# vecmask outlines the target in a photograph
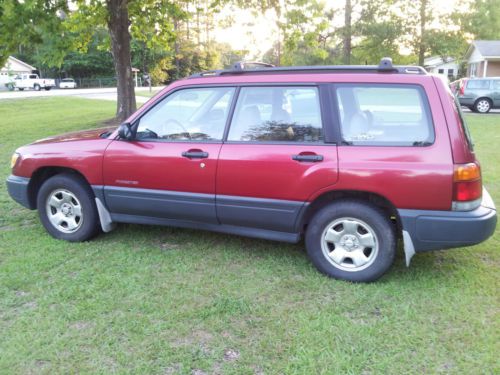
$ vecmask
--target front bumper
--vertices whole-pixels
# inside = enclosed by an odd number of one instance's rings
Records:
[[[8,191],[11,198],[23,206],[30,209],[34,209],[33,205],[30,203],[28,186],[29,186],[30,179],[28,178],[11,175],[6,179],[7,187]]]
[[[446,211],[412,210],[403,209],[397,210],[401,219],[403,230],[409,234],[414,250],[419,252],[451,248],[461,247],[474,245],[482,242],[489,238],[495,231],[497,220],[497,215],[495,206],[488,192],[483,188],[483,196],[481,206],[474,210],[462,212],[456,211]]]

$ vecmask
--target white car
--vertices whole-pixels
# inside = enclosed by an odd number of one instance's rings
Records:
[[[59,85],[59,88],[62,89],[68,88],[73,89],[77,87],[77,85],[74,79],[70,78],[64,78],[66,79],[62,79]]]
[[[17,88],[19,91],[23,91],[25,89],[32,89],[36,91],[40,91],[42,89],[49,90],[54,87],[55,87],[55,83],[54,79],[41,78],[36,74],[21,74],[16,76],[15,76],[13,81],[6,84],[9,90],[13,90]]]

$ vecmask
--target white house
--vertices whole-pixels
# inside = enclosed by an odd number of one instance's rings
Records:
[[[6,63],[0,70],[0,87],[4,87],[5,83],[9,82],[12,76],[19,74],[28,73],[32,73],[36,68],[12,56],[9,56]]]
[[[470,45],[465,57],[467,61],[467,77],[493,77],[500,76],[500,40],[494,41],[475,41]]]
[[[448,78],[453,79],[457,78],[459,71],[459,64],[454,58],[450,57],[433,56],[425,59],[424,62],[424,66],[427,71],[431,73],[443,75]]]

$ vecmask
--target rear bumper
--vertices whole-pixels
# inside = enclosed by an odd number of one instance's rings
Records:
[[[30,203],[29,196],[28,187],[30,179],[28,178],[11,175],[7,178],[6,184],[7,182],[7,188],[10,196],[14,200],[23,206],[30,209],[34,209]]]
[[[490,237],[495,231],[497,220],[497,215],[495,206],[490,196],[487,191],[483,188],[483,199],[480,207],[472,211],[461,212],[455,211],[408,210],[404,209],[398,210],[404,231],[408,232],[416,252],[435,250],[475,245],[484,241]]]

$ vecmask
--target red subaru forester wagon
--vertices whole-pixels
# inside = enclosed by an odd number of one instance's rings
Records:
[[[495,231],[496,207],[482,185],[480,167],[458,103],[441,79],[427,74],[422,68],[393,66],[390,59],[383,59],[379,66],[277,67],[236,64],[233,69],[201,73],[173,83],[152,99],[116,130],[93,130],[44,139],[18,149],[12,157],[12,175],[6,180],[11,197],[27,208],[38,209],[42,224],[52,236],[70,241],[86,241],[101,231],[108,232],[118,223],[154,224],[201,229],[287,242],[297,242],[304,236],[309,257],[318,269],[329,276],[352,281],[373,281],[386,272],[393,262],[398,238],[402,238],[407,264],[415,252],[473,245],[485,240]]]

